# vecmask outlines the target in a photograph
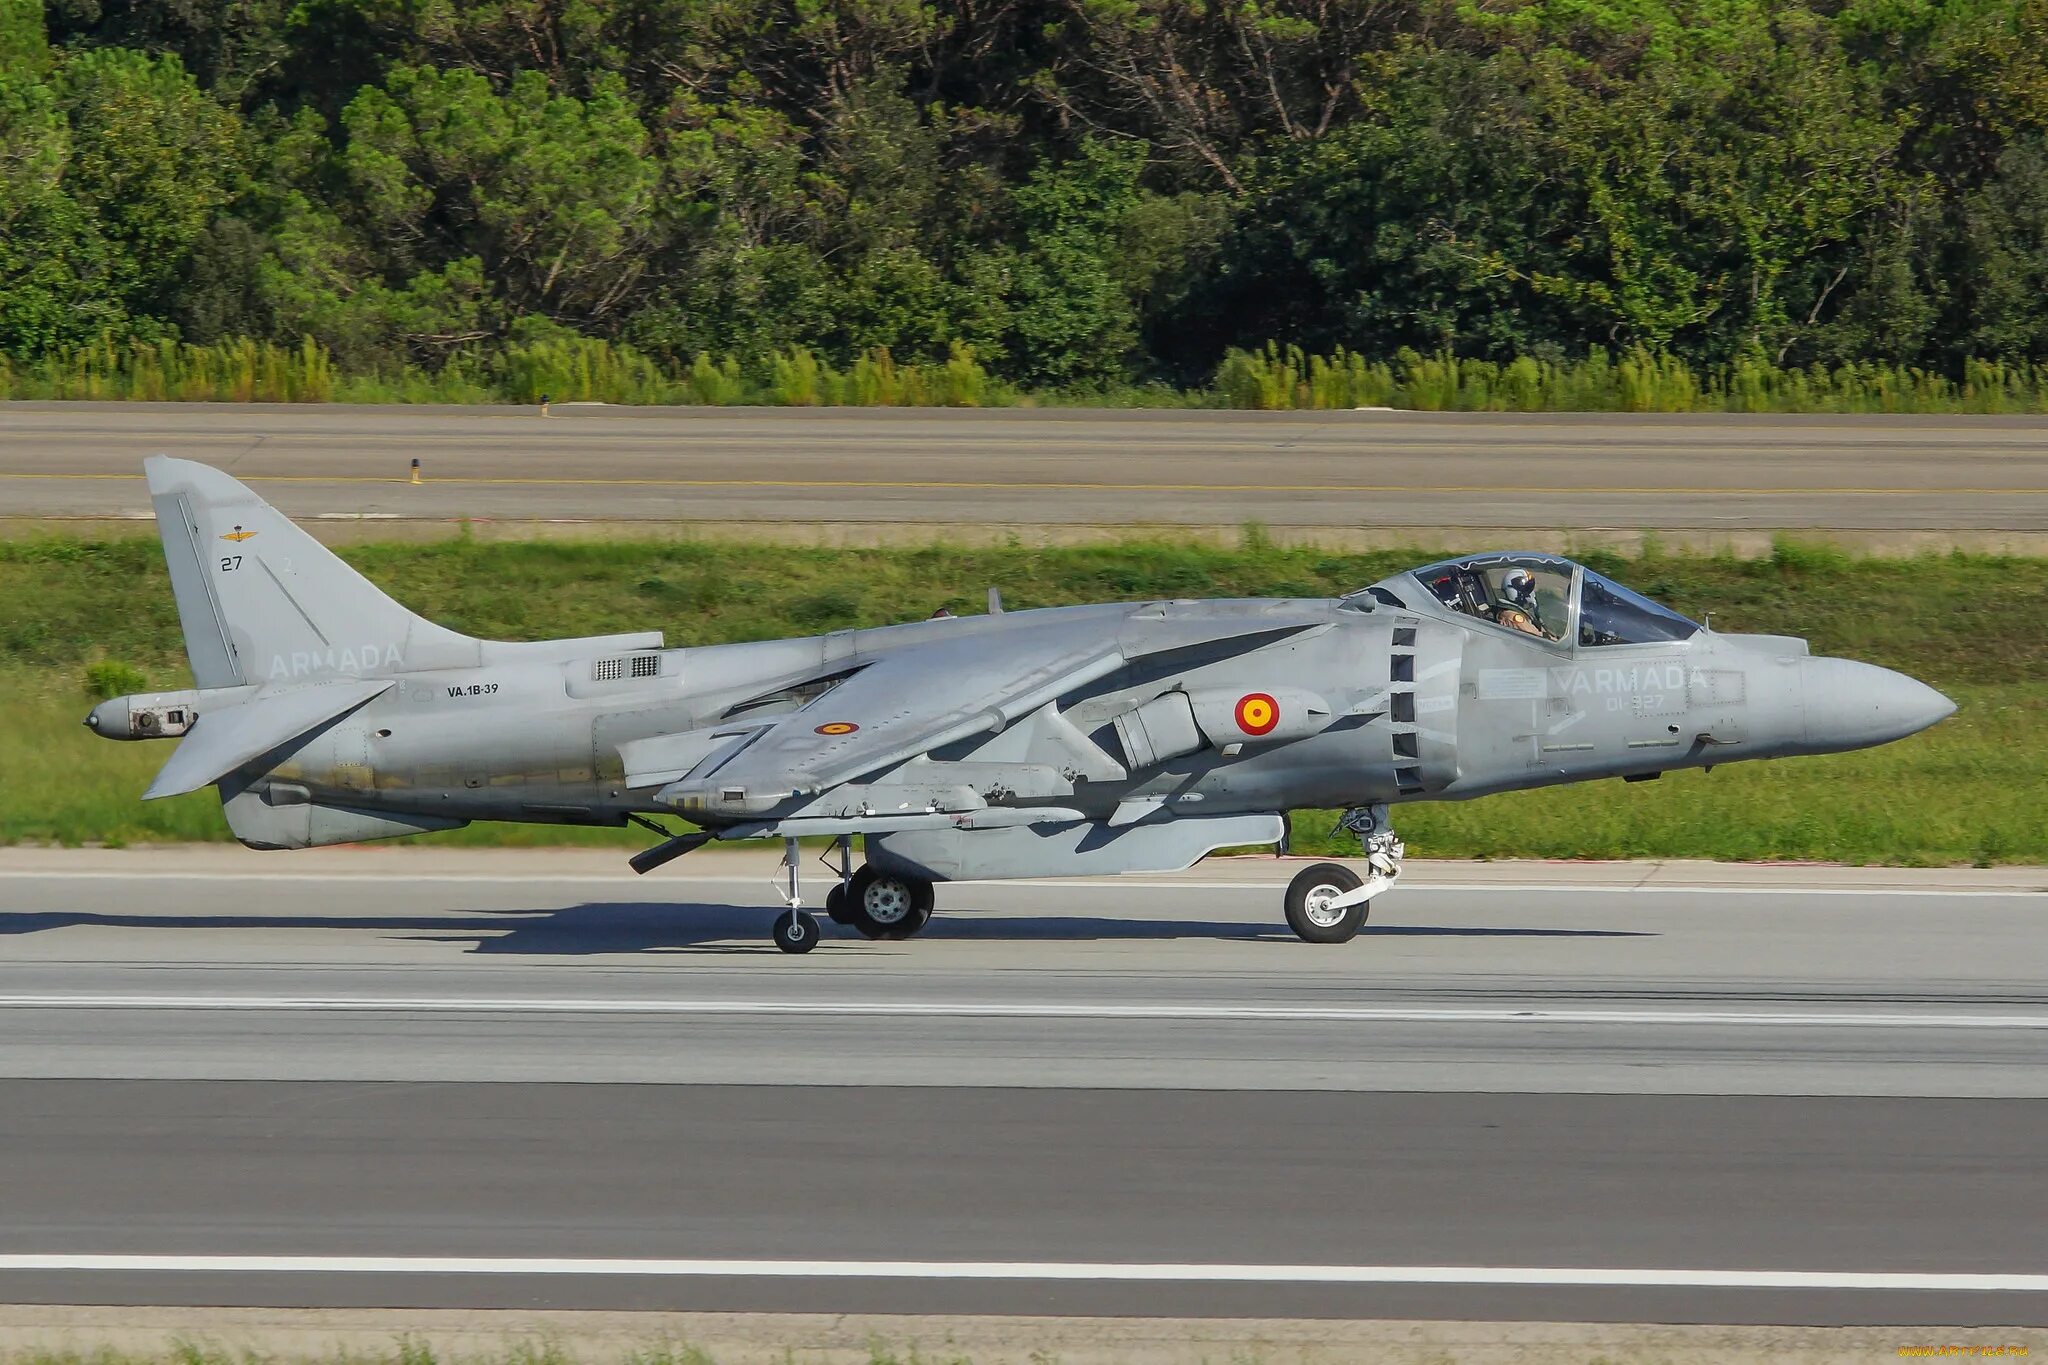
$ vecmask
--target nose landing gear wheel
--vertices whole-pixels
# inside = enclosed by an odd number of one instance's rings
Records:
[[[814,916],[800,909],[785,910],[773,923],[772,934],[776,946],[785,953],[808,953],[818,944],[819,928]]]
[[[935,898],[931,883],[919,879],[879,873],[865,864],[852,876],[843,905],[848,921],[863,935],[871,939],[901,940],[909,938],[923,928],[930,918]]]
[[[1354,937],[1365,920],[1369,909],[1369,902],[1362,901],[1348,906],[1336,907],[1331,904],[1344,894],[1363,885],[1361,878],[1344,865],[1333,863],[1317,863],[1303,870],[1291,882],[1285,895],[1285,915],[1290,928],[1305,942],[1324,944],[1345,943]]]

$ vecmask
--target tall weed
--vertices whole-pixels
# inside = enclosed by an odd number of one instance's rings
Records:
[[[600,402],[614,404],[955,407],[1008,406],[1028,397],[986,371],[971,347],[954,340],[944,361],[905,363],[883,346],[861,352],[842,369],[804,346],[752,357],[699,353],[686,366],[647,355],[629,344],[558,332],[455,352],[433,368],[405,364],[341,371],[326,348],[308,338],[293,346],[242,339],[204,346],[174,341],[119,343],[109,339],[28,362],[0,356],[0,399],[126,399],[155,401],[475,403]],[[1569,362],[1521,356],[1505,363],[1402,348],[1390,359],[1374,359],[1342,347],[1324,355],[1270,341],[1257,351],[1228,351],[1206,388],[1184,391],[1160,384],[1028,394],[1031,402],[1129,407],[1223,407],[1260,410],[1337,410],[1386,407],[1426,411],[1540,411],[1998,414],[2048,412],[2048,365],[1970,359],[1957,377],[1873,362],[1785,369],[1753,356],[1704,372],[1671,355],[1636,348],[1616,354],[1597,348]]]
[[[1754,356],[1703,372],[1674,356],[1637,348],[1615,355],[1596,347],[1582,360],[1561,362],[1522,357],[1503,363],[1401,349],[1391,363],[1371,362],[1342,348],[1327,356],[1305,354],[1300,347],[1269,343],[1259,351],[1231,350],[1216,371],[1211,390],[1228,407],[1263,410],[1392,407],[1425,411],[1543,411],[1857,413],[2023,413],[2048,411],[2048,365],[1969,360],[1956,380],[1913,367],[1863,362],[1830,367],[1782,368]]]
[[[987,373],[969,346],[954,340],[943,362],[901,363],[881,346],[862,353],[839,370],[803,346],[754,358],[697,354],[688,366],[671,365],[623,343],[560,333],[452,354],[435,369],[408,364],[341,373],[327,349],[309,339],[294,347],[244,339],[205,346],[178,342],[120,343],[110,340],[20,363],[0,354],[0,399],[273,402],[483,403],[600,402],[609,404],[935,406],[969,407],[1013,404],[1019,394]]]

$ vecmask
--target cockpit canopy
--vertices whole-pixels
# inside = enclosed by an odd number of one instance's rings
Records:
[[[1580,646],[1641,644],[1683,640],[1700,631],[1700,625],[1576,562],[1561,557],[1529,553],[1496,553],[1443,561],[1382,582],[1354,596],[1405,607],[1418,587],[1441,607],[1508,630],[1560,644],[1573,640]]]

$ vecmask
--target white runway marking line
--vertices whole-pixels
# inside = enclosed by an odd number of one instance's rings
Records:
[[[0,1254],[0,1270],[123,1273],[263,1273],[454,1274],[528,1276],[628,1276],[718,1278],[805,1278],[1260,1283],[1357,1285],[1422,1284],[1564,1287],[1653,1287],[1964,1292],[2048,1292],[2048,1274],[1658,1269],[986,1262],[932,1262],[468,1257]]]
[[[531,887],[539,885],[667,887],[678,891],[693,885],[764,885],[772,875],[690,875],[659,882],[624,874],[560,874],[519,876],[502,874],[343,872],[167,872],[0,869],[0,880],[107,881],[292,882],[497,885]],[[1665,894],[1734,895],[2042,899],[2048,888],[1991,889],[1883,886],[1859,887],[1782,885],[1763,886],[1652,882],[1623,884],[1563,882],[1404,882],[1387,893],[1474,893]],[[1260,894],[1280,891],[1285,879],[1276,866],[1276,882],[1242,880],[1084,879],[1016,879],[946,883],[951,886],[982,887],[1178,890],[1237,890]],[[817,885],[829,882],[821,871]]]
[[[141,1010],[218,1012],[583,1014],[660,1016],[956,1018],[1348,1023],[1415,1023],[1630,1026],[1661,1025],[1757,1027],[1942,1028],[2009,1030],[2048,1030],[2048,1016],[1951,1013],[1868,1013],[1811,1011],[1591,1010],[1501,1008],[988,1002],[877,1002],[532,998],[252,996],[77,994],[0,994],[0,1010]]]

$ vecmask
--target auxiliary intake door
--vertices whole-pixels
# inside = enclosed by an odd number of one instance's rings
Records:
[[[1397,796],[1408,797],[1443,790],[1458,777],[1457,746],[1460,674],[1465,633],[1407,618],[1395,621],[1389,650],[1387,720],[1390,733]]]

